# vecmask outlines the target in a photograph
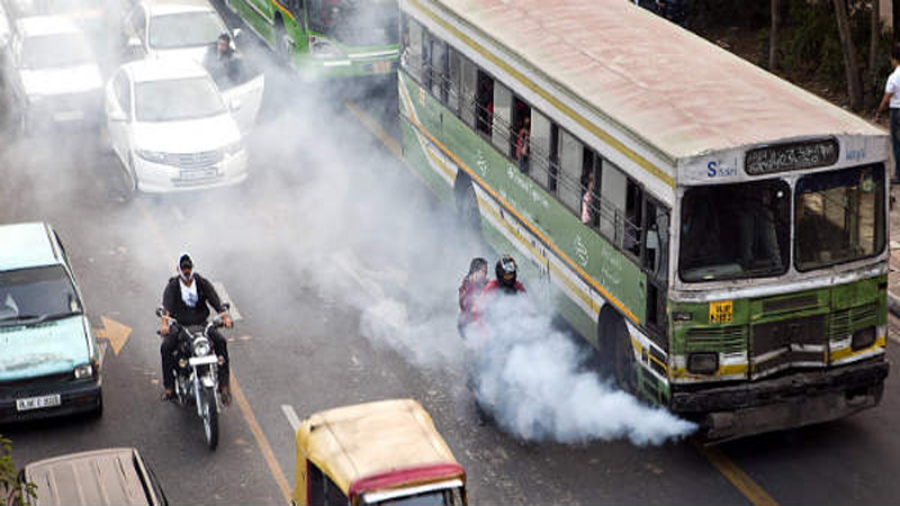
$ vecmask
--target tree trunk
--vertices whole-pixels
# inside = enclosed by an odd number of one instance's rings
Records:
[[[900,0],[892,0],[892,42],[895,44],[900,43]]]
[[[867,69],[867,75],[864,92],[866,109],[871,109],[876,106],[875,102],[878,98],[878,94],[870,92],[875,86],[876,80],[878,76],[875,74],[877,62],[878,50],[881,34],[881,23],[880,0],[872,0],[869,54]]]
[[[769,38],[769,62],[768,67],[770,71],[776,71],[779,64],[778,52],[779,30],[781,22],[780,15],[779,0],[771,0],[771,22]]]
[[[863,101],[862,82],[858,64],[854,45],[852,40],[847,5],[847,0],[834,0],[834,4],[838,27],[845,63],[845,70],[851,109],[855,111],[862,111]]]

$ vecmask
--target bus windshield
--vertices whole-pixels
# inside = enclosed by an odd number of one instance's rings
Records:
[[[782,180],[768,180],[757,182],[699,187],[686,190],[682,205],[679,271],[682,280],[686,282],[698,282],[728,279],[738,279],[778,275],[787,272],[789,259],[790,215],[790,187]]]
[[[310,0],[309,5],[309,19],[312,29],[343,44],[354,46],[371,46],[396,44],[398,40],[398,12],[396,3],[374,0]]]
[[[796,218],[797,225],[796,240],[796,268],[802,272],[861,259],[879,254],[885,246],[884,219],[884,167],[879,165],[853,168],[839,171],[811,175],[801,178],[797,185]]]

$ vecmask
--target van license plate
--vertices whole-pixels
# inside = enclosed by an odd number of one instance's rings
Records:
[[[43,396],[19,399],[16,400],[17,411],[25,411],[61,406],[61,398],[60,394],[54,394]]]

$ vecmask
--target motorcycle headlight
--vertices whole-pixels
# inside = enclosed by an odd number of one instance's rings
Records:
[[[326,40],[318,39],[311,39],[309,45],[311,56],[318,58],[325,58],[346,57],[346,54],[334,44]]]
[[[139,149],[135,151],[139,157],[147,161],[154,163],[165,163],[166,157],[165,153],[153,151]]]
[[[243,148],[243,144],[242,140],[238,140],[228,145],[223,148],[223,152],[229,156],[233,156],[239,153]]]
[[[204,338],[200,338],[195,341],[193,345],[193,350],[194,356],[200,357],[208,355],[210,351],[210,346],[208,341]]]
[[[84,364],[78,366],[74,368],[74,375],[75,379],[84,379],[92,377],[93,373],[93,366],[90,364]]]

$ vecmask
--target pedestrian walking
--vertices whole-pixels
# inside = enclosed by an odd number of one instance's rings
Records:
[[[890,109],[889,119],[891,139],[895,167],[891,182],[895,184],[900,182],[900,44],[895,44],[892,48],[891,59],[891,63],[893,70],[886,82],[884,95],[875,116],[875,122],[879,121],[882,113],[888,108]]]

